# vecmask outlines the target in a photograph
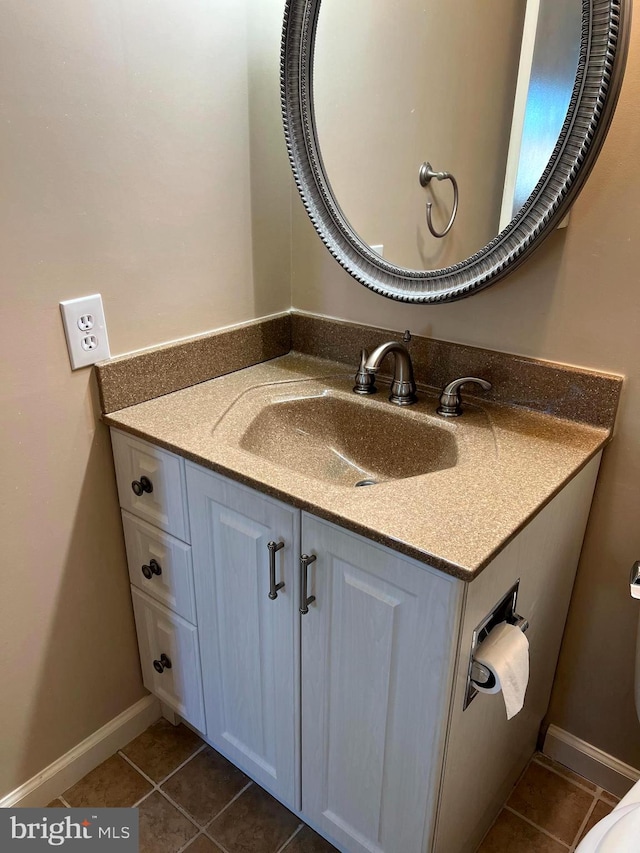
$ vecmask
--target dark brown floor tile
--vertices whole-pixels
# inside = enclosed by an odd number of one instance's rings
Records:
[[[600,799],[612,806],[616,805],[620,802],[620,798],[604,790],[600,795]]]
[[[193,758],[180,770],[162,785],[163,790],[201,825],[205,825],[227,805],[250,780],[242,772],[211,748],[207,747]]]
[[[71,807],[129,807],[133,805],[153,788],[150,784],[120,756],[114,755],[92,771],[76,784],[62,794]]]
[[[579,788],[569,781],[536,762],[532,762],[509,799],[508,806],[554,836],[567,844],[572,844],[593,802],[593,795]]]
[[[200,835],[185,849],[185,853],[221,853],[221,848],[212,841],[206,835]]]
[[[568,848],[547,836],[510,811],[503,809],[496,822],[485,838],[477,853],[515,853],[520,850],[524,853],[567,853]]]
[[[199,748],[203,745],[203,741],[185,725],[173,726],[166,719],[161,719],[126,746],[122,751],[130,760],[155,782],[159,782],[186,760]]]
[[[533,760],[539,763],[554,770],[562,775],[566,778],[575,782],[583,787],[595,792],[597,787],[594,783],[582,776],[572,771],[568,768],[541,753],[536,753]]]
[[[305,826],[284,849],[283,853],[337,853],[337,849],[310,828],[310,827]]]
[[[192,838],[198,833],[198,828],[175,808],[166,798],[156,791],[144,800],[139,807],[140,845],[140,853],[175,853],[179,850]]]
[[[580,840],[601,820],[609,814],[612,810],[613,806],[602,799],[599,799],[596,803],[593,811],[584,829],[580,835]]]
[[[293,833],[300,824],[299,819],[257,785],[253,785],[207,828],[207,832],[230,853],[275,853]]]
[[[55,799],[47,805],[47,808],[66,808],[65,804],[59,799]]]

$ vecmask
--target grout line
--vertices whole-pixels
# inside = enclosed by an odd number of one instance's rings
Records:
[[[174,852],[177,853],[182,853],[182,851],[186,850],[188,846],[198,838],[201,833],[202,832],[199,832],[195,835],[176,851]]]
[[[566,775],[562,772],[551,766],[545,763],[538,761],[534,754],[532,761],[536,763],[537,765],[547,769],[564,780],[569,782],[581,789],[594,796],[594,790],[581,783],[573,778]],[[591,780],[585,780],[585,782],[589,782]]]
[[[204,743],[197,750],[184,761],[157,783],[159,787],[180,771],[184,767],[190,762],[199,754],[205,750],[208,745]]]
[[[160,781],[156,782],[152,779],[131,759],[121,751],[118,751],[118,755],[122,758],[129,764],[148,781],[156,787],[159,787],[180,770],[208,746],[204,743],[194,751],[191,755],[164,777]]]
[[[148,782],[155,788],[158,787],[157,783],[143,771],[138,767],[124,754],[118,753],[121,757]],[[148,794],[146,794],[140,799],[145,799]]]
[[[192,754],[173,770],[157,783],[149,776],[131,759],[121,749],[114,753],[119,756],[153,787],[130,807],[135,809],[157,792],[189,821],[194,826],[199,831],[175,852],[183,853],[201,834],[209,840],[223,853],[230,853],[207,829],[228,809],[255,783],[251,780],[217,813],[205,824],[201,824],[165,791],[160,787],[176,774],[209,745],[203,743]],[[296,829],[274,853],[285,853],[285,849],[306,825],[301,821]],[[61,794],[58,798],[66,808],[72,808],[66,799]]]
[[[602,793],[599,798],[613,809],[620,803],[620,799],[614,795],[602,788]]]
[[[157,784],[133,762],[125,755],[121,753],[121,757],[146,780],[153,786],[152,790],[147,793],[131,807],[137,807],[154,793],[157,792],[173,806],[192,824],[198,828],[199,832],[203,831],[204,825],[199,823],[195,817],[190,814],[187,810],[178,803],[166,792],[159,787],[188,763],[200,752],[205,748],[206,744],[203,744],[199,749],[173,771],[165,777]]]
[[[203,833],[207,839],[213,843],[224,853],[229,853],[226,847],[223,846],[221,842],[212,837],[205,829]]]
[[[505,802],[493,821],[482,837],[477,849],[478,851],[497,822],[506,806],[506,804],[509,800],[512,794],[516,789],[527,772],[536,754],[529,760],[509,792]]]
[[[203,743],[198,749],[166,776],[157,783],[135,764],[130,758],[120,751],[118,753],[127,763],[147,781],[153,786],[151,791],[146,794],[131,807],[137,807],[152,794],[157,791],[195,825],[202,831],[203,826],[169,795],[159,787],[163,784],[191,761],[192,759],[206,748],[206,744]]]
[[[217,813],[204,824],[200,824],[195,817],[190,814],[165,791],[160,787],[176,774],[209,745],[203,742],[192,754],[173,770],[157,783],[149,776],[131,759],[121,750],[117,750],[115,754],[119,756],[153,787],[130,807],[136,808],[155,793],[158,793],[188,820],[190,824],[199,831],[175,852],[182,853],[202,835],[212,842],[221,853],[230,853],[214,836],[208,833],[207,829],[238,799],[255,783],[251,780]],[[293,833],[275,853],[284,853],[286,847],[300,831],[304,828],[305,824],[301,822]],[[66,808],[72,808],[66,799],[61,794],[58,798]]]
[[[251,780],[226,804],[226,805],[207,822],[204,828],[207,832],[212,823],[216,820],[237,800],[254,784]]]
[[[572,850],[576,847],[581,836],[589,820],[593,813],[598,801],[598,795],[596,795],[585,817],[582,822],[575,838],[572,845]]]
[[[275,853],[285,853],[287,847],[293,840],[303,829],[305,825],[304,823],[300,823],[296,829],[292,834],[284,843]]]
[[[190,845],[196,842],[199,837],[203,836],[204,833],[200,830],[197,834],[187,841],[183,846],[178,849],[175,853],[183,853],[183,851],[187,850]]]
[[[597,787],[597,798],[603,800],[606,804],[611,806],[612,809],[619,804],[621,798],[616,798],[616,796],[602,787]]]
[[[154,788],[146,794],[133,804],[129,807],[134,808],[139,808],[140,805],[153,794],[158,790]]]
[[[164,791],[158,788],[158,792],[185,817],[192,823],[197,826],[200,830],[204,830],[204,826],[198,822],[198,820],[192,815],[182,806],[178,803],[169,795]]]
[[[548,831],[539,826],[529,819],[505,804],[504,809],[517,816],[540,832],[560,844],[569,851],[570,849],[570,845],[556,837]]]

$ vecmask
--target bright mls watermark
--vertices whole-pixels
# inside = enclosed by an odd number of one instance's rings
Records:
[[[125,808],[81,809],[56,808],[44,809],[25,808],[21,809],[0,809],[0,851],[10,853],[29,853],[39,851],[61,850],[79,853],[90,853],[95,850],[104,853],[139,853],[139,841],[138,810]]]

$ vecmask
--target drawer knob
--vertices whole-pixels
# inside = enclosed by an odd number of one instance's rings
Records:
[[[131,487],[135,495],[139,497],[143,495],[143,493],[153,493],[153,484],[146,476],[142,476],[139,480],[135,480],[131,482]]]
[[[146,564],[142,565],[141,570],[144,576],[147,580],[151,580],[154,575],[158,576],[162,574],[162,569],[158,562],[153,558],[148,565]]]
[[[165,669],[171,669],[172,665],[171,661],[167,655],[162,653],[159,660],[154,660],[153,663],[154,668],[159,674],[163,673]]]

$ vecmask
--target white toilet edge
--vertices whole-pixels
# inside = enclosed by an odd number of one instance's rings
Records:
[[[637,816],[640,811],[640,781],[638,781],[621,801],[616,805],[611,814],[606,817],[597,824],[576,848],[576,853],[600,853],[604,850],[610,850],[612,845],[607,846],[607,839],[602,837],[616,822],[615,817],[617,813],[627,821],[627,814],[636,813],[635,819],[632,818],[636,828],[628,838],[629,844],[628,850],[632,850],[631,843],[636,841],[637,836]],[[626,830],[623,843],[626,851],[627,838]],[[601,833],[596,832],[600,826]]]

